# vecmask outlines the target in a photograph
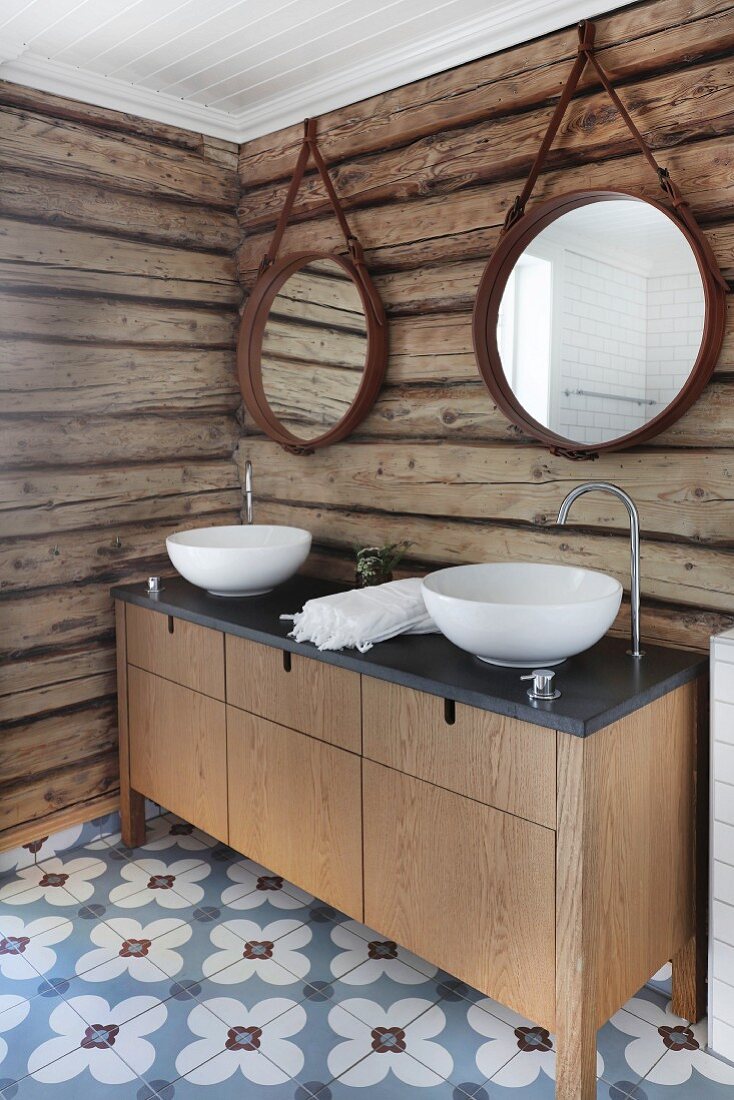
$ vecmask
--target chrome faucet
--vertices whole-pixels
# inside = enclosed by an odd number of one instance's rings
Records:
[[[250,526],[253,522],[253,469],[252,462],[248,459],[245,463],[245,476],[244,480],[245,494],[245,522]]]
[[[640,658],[645,654],[640,648],[640,535],[639,514],[636,506],[630,496],[620,488],[610,483],[602,482],[590,482],[578,486],[567,495],[559,510],[557,524],[564,525],[567,521],[569,510],[575,501],[584,494],[594,491],[608,492],[623,502],[628,512],[630,523],[631,575],[630,595],[631,601],[631,648],[628,652],[633,658]]]

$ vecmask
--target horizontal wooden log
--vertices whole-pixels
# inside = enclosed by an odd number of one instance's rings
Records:
[[[55,773],[29,776],[11,786],[0,787],[0,830],[8,830],[25,823],[38,822],[37,827],[29,823],[24,833],[36,836],[43,831],[55,810],[64,810],[77,803],[88,803],[96,806],[102,804],[109,806],[110,802],[101,802],[102,796],[110,795],[117,791],[119,786],[118,752],[114,749],[106,754],[79,764],[72,764]]]
[[[483,183],[445,194],[427,194],[418,201],[393,194],[391,201],[350,211],[350,224],[364,246],[368,267],[374,273],[475,258],[488,258],[494,248],[509,204],[524,181],[524,177],[498,183]],[[704,225],[717,226],[713,219],[729,216],[734,200],[734,154],[729,137],[685,146],[665,154],[665,164],[686,195],[691,197],[693,208]],[[661,197],[657,179],[638,152],[633,155],[542,173],[534,190],[533,201],[540,201],[556,194],[577,189],[623,188],[657,200]],[[342,247],[338,226],[332,218],[314,217],[307,221],[289,224],[282,246],[285,251],[321,248],[338,249]],[[271,230],[254,231],[243,220],[243,240],[238,252],[239,275],[248,285],[253,281]],[[733,265],[724,242],[718,244],[720,263]]]
[[[346,442],[317,452],[307,458],[278,452],[277,445],[268,440],[244,440],[236,457],[242,473],[245,459],[250,457],[258,473],[258,498],[279,501],[299,500],[310,504],[403,513],[408,530],[413,514],[481,521],[529,523],[539,527],[554,526],[562,498],[586,476],[587,466],[556,456],[537,446],[415,443],[397,441],[368,443]],[[675,451],[659,449],[605,454],[593,463],[593,479],[613,482],[628,492],[639,507],[643,537],[676,537],[694,542],[734,546],[734,451]],[[594,493],[578,499],[572,514],[573,523],[625,532],[629,526],[625,508],[608,494]]]
[[[110,527],[152,520],[182,522],[193,516],[202,516],[237,510],[239,492],[235,467],[228,457],[214,461],[170,462],[119,467],[37,469],[32,471],[0,472],[0,528],[3,538],[30,536],[104,526]]]
[[[225,458],[231,455],[240,433],[234,416],[205,414],[201,417],[169,416],[151,414],[146,416],[124,417],[80,416],[12,417],[0,421],[0,463],[6,468],[46,467],[50,465],[71,466],[89,464],[107,465],[114,463],[165,461],[174,456],[180,460]]]
[[[108,698],[45,717],[36,717],[28,722],[21,722],[4,727],[0,736],[0,771],[3,787],[29,776],[53,772],[115,750],[117,746],[117,719],[115,698]]]
[[[175,300],[236,308],[241,300],[241,291],[235,280],[234,265],[229,256],[136,242],[83,230],[69,229],[6,218],[0,220],[0,286],[37,290],[54,289],[103,295]]]
[[[359,542],[377,545],[410,537],[413,541],[412,556],[452,564],[479,561],[534,561],[573,564],[610,573],[629,589],[629,537],[580,531],[573,527],[536,529],[529,526],[510,526],[494,522],[475,522],[449,517],[410,516],[409,528],[404,515],[371,510],[368,514],[346,509],[310,507],[298,504],[261,501],[258,509],[260,522],[296,524],[311,531],[315,540],[328,546],[352,546]],[[643,595],[659,601],[734,613],[734,551],[649,540],[645,540],[642,585]]]
[[[211,160],[198,152],[167,145],[142,137],[109,133],[81,122],[53,119],[29,111],[0,106],[0,167],[20,167],[144,195],[156,194],[231,209],[237,200],[237,177],[234,171],[214,170]]]
[[[67,341],[78,343],[180,347],[224,348],[233,346],[238,320],[236,312],[213,311],[188,305],[178,308],[139,301],[119,301],[93,297],[72,297],[57,293],[52,296],[0,293],[0,337],[28,337],[34,340]]]
[[[24,592],[18,596],[3,598],[0,602],[3,630],[0,634],[0,657],[8,660],[30,655],[35,651],[54,646],[72,647],[102,643],[108,645],[114,636],[113,602],[109,594],[110,584],[106,582],[69,588]],[[144,564],[132,573],[119,572],[120,581],[143,580],[146,575]]]
[[[47,813],[37,818],[0,830],[0,852],[34,842],[76,825],[82,824],[110,814],[119,809],[119,790],[115,788],[108,792]]]
[[[397,198],[414,198],[485,182],[516,179],[527,174],[552,117],[554,104],[545,104],[530,112],[506,114],[502,117],[465,126],[460,124],[428,135],[398,149],[374,152],[362,161],[351,161],[330,171],[341,200],[377,204]],[[698,66],[679,67],[672,72],[629,85],[621,92],[634,117],[643,118],[647,142],[660,154],[685,141],[729,135],[734,127],[732,92],[734,69],[729,58]],[[547,169],[597,162],[608,157],[638,152],[629,130],[603,89],[585,96],[581,95],[571,101],[546,160]],[[288,183],[281,182],[246,192],[240,200],[240,217],[247,226],[274,225],[283,206]],[[325,212],[323,185],[314,175],[301,184],[294,209],[295,218],[311,211]]]
[[[116,674],[111,670],[97,675],[70,679],[25,691],[15,689],[12,694],[0,698],[0,725],[13,723],[14,731],[23,719],[27,719],[29,723],[25,730],[30,731],[39,721],[40,715],[66,708],[73,708],[113,696],[116,691]],[[84,731],[86,747],[88,727],[83,715],[80,722],[75,711],[71,721],[71,729]],[[0,761],[7,747],[0,733]],[[38,732],[39,744],[49,736],[40,728]],[[26,739],[31,738],[35,744],[32,733],[26,733]],[[20,774],[28,774],[24,769]],[[22,766],[17,762],[16,767]],[[64,722],[68,724],[65,716]]]
[[[139,116],[52,94],[30,87],[6,81],[0,81],[0,105],[18,108],[55,119],[60,119],[95,127],[109,133],[145,137],[158,142],[196,152],[201,156],[210,156],[214,163],[219,163],[223,149],[229,152],[228,165],[236,159],[237,146],[233,143],[207,137],[192,131]]]
[[[181,524],[167,520],[135,525],[119,526],[80,531],[56,532],[52,538],[42,537],[10,539],[0,542],[0,592],[18,592],[44,587],[86,583],[93,579],[114,577],[117,570],[148,566],[151,573],[168,561],[165,545],[166,536],[178,527],[192,528],[236,522],[239,514],[234,510],[228,512],[202,516],[189,514]]]
[[[137,239],[223,253],[231,253],[238,246],[239,234],[234,211],[189,204],[159,196],[133,195],[84,182],[6,168],[0,175],[0,215]]]
[[[177,409],[218,412],[236,410],[240,400],[233,349],[170,349],[164,346],[154,350],[112,346],[97,347],[84,344],[45,344],[28,340],[7,340],[0,347],[0,392],[2,396],[2,411],[7,414],[84,413],[107,414]]]
[[[560,94],[577,51],[577,34],[574,26],[560,31],[324,114],[320,119],[319,144],[329,164],[377,150],[390,149],[432,133],[461,116],[478,118],[523,110]],[[603,64],[609,68],[617,81],[637,80],[643,75],[680,65],[681,55],[693,61],[723,53],[732,46],[732,3],[703,0],[660,0],[645,5],[643,19],[635,6],[596,18],[596,46]],[[240,151],[240,174],[244,187],[290,176],[303,134],[302,126],[295,125],[247,142]],[[593,74],[587,74],[580,87],[594,86]]]
[[[34,714],[32,700],[38,691],[59,692],[48,697],[56,700],[65,698],[63,692],[77,693],[75,684],[94,681],[99,677],[111,677],[115,670],[115,646],[109,643],[57,649],[12,661],[5,660],[0,668],[0,714],[3,720]]]

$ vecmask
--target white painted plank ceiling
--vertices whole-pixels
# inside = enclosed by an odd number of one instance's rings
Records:
[[[0,7],[0,77],[102,106],[117,108],[238,142],[490,53],[621,5],[606,0],[2,0]]]

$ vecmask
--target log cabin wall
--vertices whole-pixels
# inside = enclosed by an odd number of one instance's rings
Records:
[[[289,455],[249,428],[238,455],[255,463],[257,520],[300,524],[314,532],[317,547],[309,568],[351,579],[354,543],[413,539],[411,570],[481,559],[563,561],[611,571],[629,588],[629,539],[625,512],[607,496],[587,495],[574,506],[574,527],[554,528],[558,505],[569,488],[589,478],[611,479],[629,492],[641,508],[643,637],[666,643],[707,648],[709,635],[734,623],[734,298],[729,300],[729,328],[715,376],[694,409],[651,445],[583,464],[556,457],[521,436],[494,407],[476,369],[471,342],[471,307],[483,267],[497,239],[505,211],[527,174],[575,55],[577,32],[571,28],[331,113],[319,121],[319,142],[389,312],[391,352],[386,384],[371,415],[349,440],[306,457]],[[734,272],[734,5],[713,0],[648,0],[597,20],[597,45],[637,123],[690,201],[729,281]],[[623,186],[660,198],[658,183],[605,94],[587,76],[565,119],[534,198],[580,187]],[[303,131],[300,125],[247,143],[240,152],[240,278],[245,289],[251,286],[281,205]],[[282,249],[341,247],[340,228],[324,208],[319,181],[311,172],[302,187]],[[627,629],[628,610],[624,607],[616,629]]]
[[[166,567],[164,535],[176,527],[236,521],[240,497],[232,454],[239,432],[233,345],[240,292],[235,275],[236,145],[7,84],[0,86],[0,820],[0,848],[11,847],[115,808],[118,788],[112,581],[141,579]]]

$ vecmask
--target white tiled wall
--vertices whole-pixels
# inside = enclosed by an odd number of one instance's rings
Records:
[[[649,277],[564,248],[562,280],[556,305],[562,322],[559,356],[560,394],[556,429],[561,435],[583,442],[600,442],[630,432],[658,414],[675,396],[693,365],[700,342],[704,308],[703,291],[698,274],[666,274]],[[655,405],[638,405],[609,397],[597,398],[574,394],[579,389],[655,401]]]
[[[561,397],[559,412],[560,435],[582,441],[602,441],[633,430],[645,422],[645,406],[610,399],[579,396],[572,391],[582,389],[645,399],[646,311],[646,277],[565,249],[559,307],[562,320],[562,333],[560,359]]]
[[[711,847],[710,967],[709,974],[709,1043],[713,1051],[734,1062],[734,631],[729,631],[712,640],[711,769],[712,818]]]
[[[647,282],[648,305],[647,314],[647,396],[658,402],[658,411],[670,403],[685,381],[696,358],[701,339],[704,310],[703,288],[698,273],[677,275],[667,274],[649,278]]]

